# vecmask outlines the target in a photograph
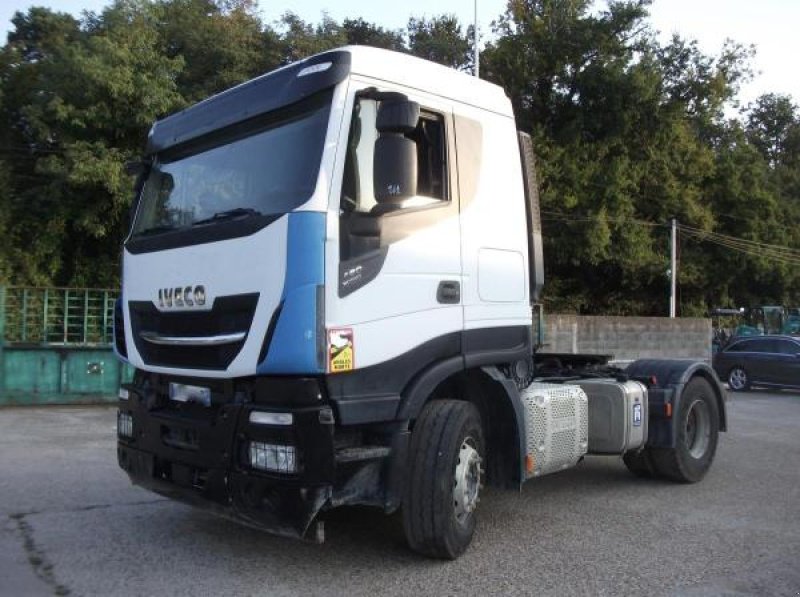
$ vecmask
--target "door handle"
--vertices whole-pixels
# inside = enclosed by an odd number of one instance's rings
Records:
[[[441,281],[438,286],[437,291],[437,301],[442,304],[458,304],[460,301],[460,283],[457,281]]]

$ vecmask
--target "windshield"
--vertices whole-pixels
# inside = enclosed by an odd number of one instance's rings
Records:
[[[227,134],[217,134],[212,142],[194,143],[193,147],[176,155],[165,154],[157,157],[143,186],[140,206],[132,233],[136,236],[203,226],[224,220],[287,213],[308,200],[314,191],[319,170],[330,107],[330,94],[326,93],[270,116],[269,121],[249,125],[244,132],[241,124]]]

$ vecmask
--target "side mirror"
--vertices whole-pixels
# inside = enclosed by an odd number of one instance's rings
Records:
[[[376,126],[379,135],[375,143],[373,162],[373,174],[374,197],[380,203],[396,203],[417,195],[417,147],[415,142],[406,136],[416,129],[420,113],[419,105],[406,99],[392,99],[382,101],[377,113]]]

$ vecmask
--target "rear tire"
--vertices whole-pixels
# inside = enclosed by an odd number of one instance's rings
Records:
[[[453,400],[437,400],[427,404],[417,420],[412,433],[409,457],[408,479],[402,510],[404,530],[409,546],[419,553],[437,558],[454,559],[466,550],[473,536],[476,522],[475,511],[481,486],[483,469],[481,463],[486,453],[479,411],[472,403]]]
[[[728,386],[733,391],[745,391],[750,389],[750,378],[744,368],[738,366],[731,369],[728,376]]]
[[[674,422],[677,427],[676,444],[674,448],[650,448],[650,456],[655,469],[659,476],[683,483],[692,483],[702,480],[713,462],[718,442],[719,424],[719,414],[716,396],[709,382],[701,377],[695,377],[685,386]]]

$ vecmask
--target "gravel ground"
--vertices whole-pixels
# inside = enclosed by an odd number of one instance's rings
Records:
[[[455,562],[429,561],[406,549],[398,519],[367,509],[342,509],[326,522],[327,543],[313,545],[270,536],[200,512],[131,486],[115,462],[115,409],[103,406],[0,409],[0,595],[416,595],[772,595],[799,596],[800,588],[800,395],[791,392],[732,394],[729,402],[730,432],[721,436],[717,459],[704,482],[689,486],[633,478],[616,457],[590,457],[575,469],[527,483],[521,493],[489,491],[481,503],[477,533],[469,552]]]

